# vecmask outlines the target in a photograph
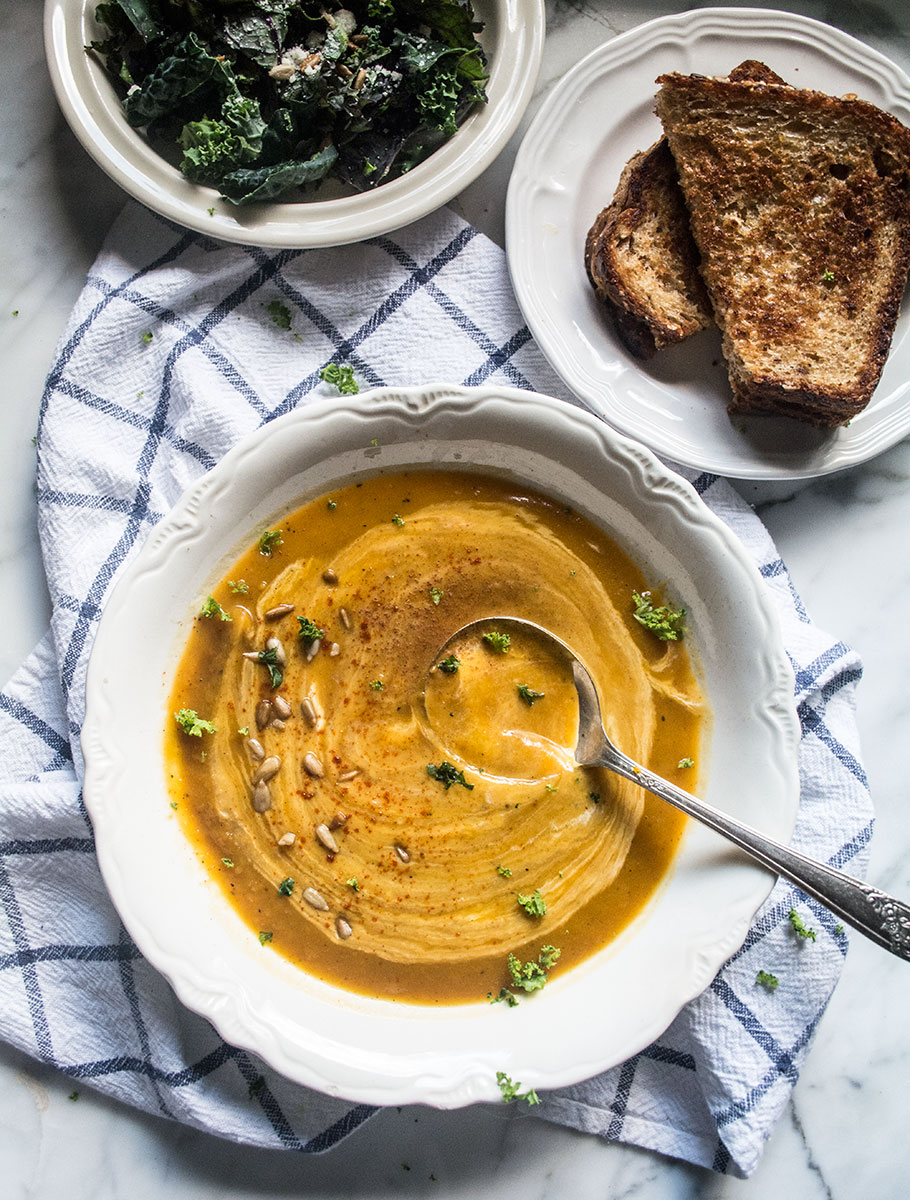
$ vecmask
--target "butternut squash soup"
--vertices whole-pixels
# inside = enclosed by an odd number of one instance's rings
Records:
[[[685,819],[669,806],[604,770],[576,767],[573,757],[578,711],[569,668],[535,639],[504,627],[446,646],[456,629],[476,619],[507,613],[550,628],[584,659],[598,684],[607,731],[627,753],[690,790],[696,783],[700,729],[706,716],[677,616],[648,595],[651,582],[604,532],[564,505],[500,479],[463,472],[427,471],[379,475],[315,499],[263,532],[202,601],[174,682],[165,739],[171,801],[199,855],[267,953],[278,952],[317,977],[356,992],[425,1005],[497,1000],[513,1004],[611,941],[642,909],[669,869]]]

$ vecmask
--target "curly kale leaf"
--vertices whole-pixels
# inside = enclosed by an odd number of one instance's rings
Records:
[[[207,51],[194,33],[190,33],[174,48],[174,52],[163,59],[156,69],[149,74],[138,89],[128,93],[123,102],[124,112],[129,123],[134,126],[141,126],[178,111],[187,101],[211,92],[223,97],[238,90],[230,65]]]
[[[220,186],[223,197],[237,205],[253,202],[277,199],[292,189],[323,178],[329,172],[337,157],[337,152],[333,146],[328,146],[305,161],[291,161],[259,168],[242,168],[231,172],[222,179]]]
[[[223,175],[257,159],[261,153],[263,135],[266,128],[256,100],[233,93],[225,100],[221,110],[221,120],[204,119],[185,124],[177,141],[185,152],[180,165],[184,174],[194,182],[217,184]]]

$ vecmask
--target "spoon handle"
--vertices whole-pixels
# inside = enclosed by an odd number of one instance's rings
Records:
[[[910,906],[845,873],[817,861],[760,833],[640,766],[606,740],[593,765],[605,766],[652,793],[724,836],[771,870],[790,881],[875,942],[899,957],[910,961]]]

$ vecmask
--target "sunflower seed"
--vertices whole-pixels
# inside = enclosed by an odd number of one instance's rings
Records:
[[[271,702],[267,699],[263,699],[258,702],[255,712],[256,725],[259,730],[263,730],[269,723],[271,716]]]
[[[270,621],[277,620],[294,611],[294,605],[289,603],[281,603],[267,610],[264,615],[265,619]]]
[[[339,643],[333,642],[326,643],[328,653],[330,657],[337,657],[340,652],[340,648]]]
[[[307,662],[311,662],[319,652],[322,642],[322,640],[318,638],[307,644],[305,655]]]
[[[329,822],[329,829],[334,831],[344,826],[348,820],[348,815],[338,809]]]
[[[302,714],[307,722],[311,726],[315,726],[317,722],[318,718],[316,710],[311,700],[305,697],[300,704]]]
[[[265,757],[265,752],[263,747],[257,739],[251,737],[246,740],[247,749],[254,761],[261,762]]]
[[[317,890],[311,887],[307,887],[302,894],[303,899],[313,908],[322,911],[327,911],[329,906]]]
[[[330,586],[335,586],[338,582],[338,577],[333,568],[328,568],[322,572],[322,578],[325,583]]]
[[[303,764],[304,768],[309,775],[315,778],[320,778],[324,776],[324,768],[318,756],[311,752],[307,752],[303,759]]]
[[[253,799],[253,808],[258,813],[263,813],[269,810],[272,805],[271,794],[267,782],[261,781],[255,785]]]
[[[340,848],[337,842],[329,828],[326,824],[320,823],[315,828],[314,832],[317,839],[330,853],[337,854]]]
[[[337,936],[344,941],[352,936],[352,928],[348,921],[340,915],[336,917],[335,924]]]
[[[290,704],[284,696],[278,694],[272,697],[272,705],[278,717],[283,720],[288,719],[292,714],[292,709]]]
[[[360,773],[358,769],[352,769],[338,776],[338,782],[342,783],[347,782],[355,778]]]
[[[252,651],[250,652],[243,652],[242,657],[248,660],[253,661],[259,661],[259,651]]]
[[[269,727],[277,732],[283,732],[285,728],[285,722],[279,718],[274,718],[271,722]]]
[[[277,845],[283,847],[291,846],[295,843],[296,837],[295,833],[288,831],[281,836],[277,841]]]
[[[397,843],[394,846],[395,853],[401,862],[406,864],[410,862],[410,854],[401,844]]]
[[[352,620],[350,614],[346,608],[342,607],[338,610],[339,618],[343,627],[347,630],[352,629]]]
[[[277,756],[273,755],[268,757],[261,762],[253,776],[252,782],[255,785],[261,782],[269,782],[278,772],[281,765],[281,759]]]
[[[286,654],[282,643],[279,638],[272,636],[267,639],[265,643],[266,650],[275,650],[275,663],[280,667],[286,666]]]

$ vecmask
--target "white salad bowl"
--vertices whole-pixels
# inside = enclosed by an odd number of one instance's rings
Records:
[[[181,1001],[210,1020],[226,1040],[256,1053],[287,1078],[349,1100],[377,1104],[421,1102],[444,1108],[498,1099],[497,1070],[538,1089],[573,1084],[610,1067],[651,1043],[739,946],[774,879],[700,826],[690,826],[671,870],[645,909],[613,943],[577,967],[554,974],[544,990],[513,1008],[486,1002],[428,1007],[350,994],[308,975],[259,942],[206,874],[169,803],[162,744],[175,668],[203,596],[261,529],[306,500],[375,473],[422,468],[491,472],[556,497],[605,529],[670,597],[686,604],[691,654],[712,715],[701,753],[701,791],[709,802],[787,842],[798,807],[798,723],[794,708],[792,675],[766,586],[740,543],[683,479],[589,413],[552,398],[516,390],[438,385],[335,398],[300,408],[248,436],[181,498],[116,585],[100,623],[87,677],[87,711],[82,737],[86,766],[85,793],[105,882],[128,930],[147,959],[169,979]],[[117,719],[125,695],[130,696],[130,723]]]
[[[515,130],[530,99],[541,58],[545,29],[544,0],[474,0],[474,12],[485,27],[479,38],[489,60],[488,103],[476,107],[454,135],[429,158],[399,178],[365,193],[324,199],[327,188],[306,201],[262,203],[239,207],[222,199],[214,188],[192,183],[154,150],[142,132],[131,127],[123,115],[120,99],[102,65],[85,47],[101,36],[91,0],[45,0],[45,48],[54,89],[64,115],[81,143],[102,169],[129,194],[163,216],[200,233],[231,242],[278,248],[300,248],[347,244],[396,230],[444,205],[489,166]]]

